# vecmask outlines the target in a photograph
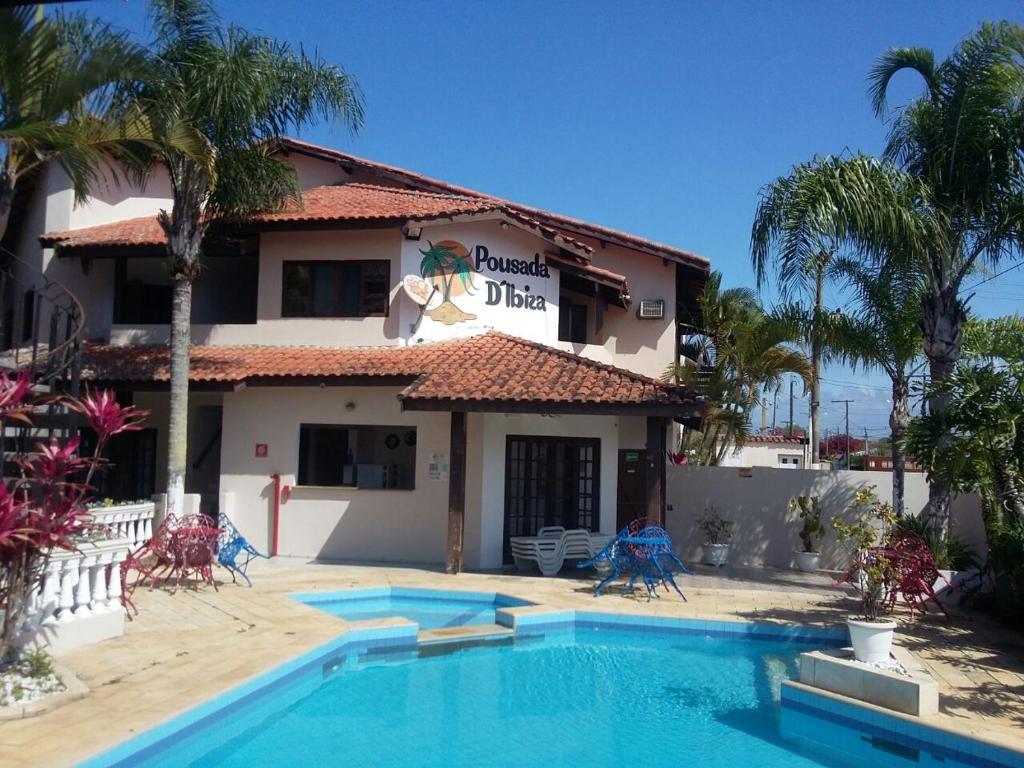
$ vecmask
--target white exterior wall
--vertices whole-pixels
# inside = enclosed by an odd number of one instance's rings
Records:
[[[221,464],[221,506],[251,541],[269,548],[272,535],[272,474],[280,473],[282,485],[291,486],[290,499],[280,507],[279,554],[346,560],[439,563],[445,558],[448,496],[448,479],[430,479],[428,469],[431,461],[449,462],[450,414],[401,411],[395,396],[399,388],[301,388],[267,387],[225,394]],[[615,417],[514,415],[473,413],[468,415],[465,544],[464,556],[467,567],[485,569],[502,567],[504,515],[506,437],[511,434],[599,438],[600,442],[599,511],[600,531],[615,531],[618,436],[619,423]],[[414,490],[380,490],[297,486],[299,427],[301,423],[415,426],[417,430],[416,479]],[[268,445],[268,457],[256,458],[254,447],[260,442]]]
[[[744,470],[726,467],[669,466],[667,470],[667,526],[677,552],[684,561],[698,561],[702,555],[701,536],[695,521],[711,505],[724,518],[735,522],[730,557],[730,564],[787,568],[792,565],[792,551],[799,547],[800,520],[787,508],[791,499],[801,495],[818,495],[823,508],[823,521],[827,532],[821,544],[821,568],[844,569],[849,564],[849,552],[837,544],[831,524],[832,516],[852,517],[851,506],[858,488],[874,485],[879,499],[888,500],[892,498],[892,472],[878,472],[813,470],[802,469],[787,470],[758,467]],[[984,554],[985,536],[978,496],[968,495],[954,498],[952,510],[954,529],[977,552]],[[928,490],[924,474],[909,472],[906,476],[905,503],[908,514],[918,515],[927,504]]]
[[[442,290],[435,293],[420,321],[420,308],[404,295],[400,302],[401,334],[412,342],[429,341],[478,334],[493,329],[549,345],[557,341],[558,321],[559,270],[548,264],[543,254],[545,241],[533,235],[511,227],[502,228],[496,220],[423,227],[420,240],[403,240],[400,278],[408,274],[419,275],[423,252],[429,249],[431,243],[456,242],[464,245],[475,268],[477,249],[481,245],[495,263],[538,264],[536,270],[549,276],[521,274],[491,270],[486,262],[480,262],[480,271],[472,273],[469,287],[464,289],[457,277],[453,282],[451,301],[460,310],[475,317],[448,325],[431,318],[431,314],[442,302]],[[526,297],[530,298],[533,308],[526,307]],[[509,306],[521,302],[524,306]]]
[[[738,449],[734,449],[727,452],[721,465],[732,467],[781,467],[778,457],[795,458],[800,458],[800,467],[806,467],[808,463],[809,446],[798,444],[766,443],[751,442]]]
[[[592,359],[626,368],[653,378],[660,378],[675,356],[674,326],[676,301],[676,265],[653,256],[641,254],[613,245],[596,245],[592,257],[592,265],[626,276],[632,300],[628,310],[613,306],[607,307],[604,313],[603,327],[595,344],[579,345],[556,341],[554,345]],[[665,303],[665,314],[661,320],[641,320],[637,314],[641,300],[662,299]],[[589,322],[593,325],[593,311]]]
[[[364,561],[440,563],[445,557],[448,481],[428,479],[428,464],[434,454],[447,456],[449,449],[449,415],[445,413],[403,413],[396,398],[399,388],[304,388],[270,387],[246,389],[224,395],[223,435],[221,457],[221,507],[252,542],[264,551],[269,550],[272,536],[273,488],[272,474],[280,473],[282,485],[292,486],[291,498],[280,506],[279,554]],[[299,427],[301,423],[411,426],[417,429],[416,475],[414,490],[296,487],[299,450]],[[254,447],[259,443],[268,444],[267,458],[256,458]],[[345,404],[356,404],[350,411]]]

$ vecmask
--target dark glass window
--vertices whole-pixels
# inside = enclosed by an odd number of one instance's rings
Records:
[[[286,261],[283,265],[282,317],[353,317],[386,316],[388,312],[388,298],[390,286],[390,262],[384,260],[364,261]]]
[[[22,340],[27,341],[31,339],[33,334],[35,319],[35,293],[34,289],[28,289],[24,294],[22,308]]]
[[[318,425],[304,424],[300,426],[298,486],[338,486],[365,489],[413,489],[415,485],[416,428],[406,426]]]
[[[559,301],[559,340],[582,344],[587,343],[588,314],[586,304],[574,303],[570,297],[563,294]]]

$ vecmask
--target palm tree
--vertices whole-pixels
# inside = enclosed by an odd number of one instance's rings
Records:
[[[170,332],[170,398],[167,513],[179,512],[183,501],[187,445],[187,412],[192,286],[199,274],[202,239],[213,220],[242,218],[254,212],[272,210],[301,199],[295,171],[274,155],[274,139],[320,119],[341,122],[355,132],[362,121],[361,97],[353,79],[338,67],[324,63],[319,57],[232,26],[224,29],[209,0],[153,0],[150,15],[156,39],[152,42],[154,75],[134,94],[152,115],[157,129],[170,136],[181,123],[195,127],[205,138],[207,151],[202,159],[180,151],[171,143],[164,143],[138,167],[141,174],[159,162],[168,170],[173,192],[172,210],[160,212],[159,220],[168,240],[167,250],[174,283]]]
[[[45,18],[32,5],[0,8],[0,239],[5,235],[18,182],[50,161],[59,163],[70,179],[77,201],[83,200],[104,170],[108,151],[128,152],[133,141],[151,137],[145,117],[135,109],[118,110],[119,103],[115,96],[120,86],[141,73],[145,60],[139,49],[107,25],[89,21],[82,16]]]
[[[874,109],[879,118],[886,115],[886,94],[893,75],[904,70],[916,71],[924,81],[926,94],[895,111],[884,156],[920,183],[923,193],[918,205],[934,223],[934,237],[924,242],[921,250],[905,252],[902,257],[920,259],[928,279],[921,315],[924,349],[933,382],[940,382],[952,372],[961,355],[963,331],[968,312],[961,291],[963,280],[982,263],[995,268],[1003,259],[1020,257],[1024,231],[1024,28],[1008,22],[986,23],[959,45],[947,59],[937,65],[932,51],[922,48],[894,48],[882,55],[870,73],[870,88]],[[948,523],[949,490],[933,483],[930,488],[930,511],[944,526]],[[950,394],[940,387],[934,390],[928,407],[939,411],[948,404]]]
[[[818,440],[820,399],[820,373],[825,351],[822,336],[822,328],[826,313],[824,309],[824,287],[831,260],[835,252],[835,245],[823,242],[814,242],[811,247],[803,249],[793,258],[780,257],[775,260],[777,269],[775,277],[784,299],[789,299],[798,294],[808,294],[813,297],[813,311],[806,319],[808,330],[807,339],[811,354],[810,391],[811,395],[809,437],[811,444],[811,463],[816,464],[820,461]],[[768,218],[776,212],[784,210],[785,198],[791,195],[800,182],[798,178],[792,181],[781,179],[763,188],[752,232],[752,260],[759,290],[766,284],[769,264],[772,260],[772,223]],[[807,233],[809,238],[814,238],[814,233]]]
[[[765,390],[777,388],[785,374],[795,373],[808,383],[810,367],[806,358],[787,344],[798,338],[798,327],[789,319],[766,314],[753,291],[745,288],[721,289],[721,272],[712,272],[698,300],[704,330],[699,340],[685,350],[683,361],[668,368],[665,379],[673,379],[700,392],[713,404],[697,429],[684,432],[682,450],[689,452],[697,464],[719,464],[729,448],[742,446],[748,432],[750,416]]]
[[[821,338],[837,359],[854,367],[881,368],[891,380],[892,406],[889,417],[892,447],[893,487],[892,508],[902,515],[905,507],[905,441],[911,418],[909,403],[911,377],[918,371],[915,363],[921,355],[921,334],[917,323],[924,286],[923,275],[900,269],[898,262],[888,263],[880,271],[865,265],[860,259],[848,257],[837,257],[832,265],[836,275],[854,291],[856,298],[856,311],[850,314],[837,312],[826,315],[821,326]]]

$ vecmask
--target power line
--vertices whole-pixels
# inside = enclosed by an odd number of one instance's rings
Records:
[[[997,278],[1009,272],[1024,266],[1024,261],[1015,264],[980,281],[964,288],[964,290],[971,290],[979,286]]]

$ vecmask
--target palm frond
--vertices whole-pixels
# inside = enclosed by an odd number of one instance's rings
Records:
[[[881,56],[871,70],[868,77],[869,87],[869,95],[875,115],[882,118],[886,111],[886,99],[888,87],[891,80],[898,72],[909,69],[918,72],[924,81],[929,93],[934,94],[938,91],[938,82],[936,77],[934,53],[929,49],[918,47],[897,47],[891,49]]]

